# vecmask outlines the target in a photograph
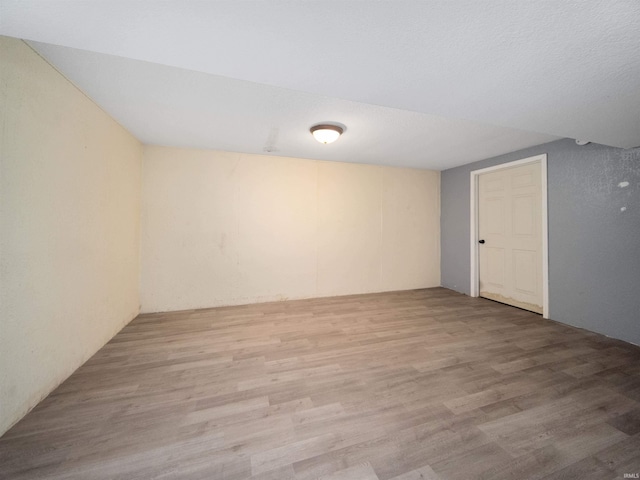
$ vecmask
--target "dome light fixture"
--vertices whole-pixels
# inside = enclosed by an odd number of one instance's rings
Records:
[[[328,144],[333,142],[337,140],[343,132],[344,132],[345,128],[337,125],[325,124],[319,124],[310,128],[311,133],[317,141],[324,144]]]

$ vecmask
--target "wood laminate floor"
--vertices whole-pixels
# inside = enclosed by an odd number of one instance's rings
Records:
[[[486,479],[616,479],[640,472],[640,348],[546,320],[537,315],[483,299],[474,299],[439,288],[422,290],[295,301],[139,316],[38,406],[0,439],[0,477],[14,479],[270,479],[455,480]]]

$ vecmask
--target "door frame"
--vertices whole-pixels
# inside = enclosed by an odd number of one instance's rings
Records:
[[[541,169],[541,188],[542,240],[542,296],[543,318],[549,318],[549,287],[548,268],[549,264],[548,257],[548,209],[547,186],[547,153],[476,170],[470,172],[470,293],[470,297],[479,297],[480,290],[479,285],[479,257],[478,234],[479,230],[478,215],[478,180],[480,175],[498,170],[536,163],[540,163]]]

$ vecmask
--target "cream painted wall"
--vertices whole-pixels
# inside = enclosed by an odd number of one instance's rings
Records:
[[[168,311],[277,300],[431,287],[440,285],[439,204],[440,173],[433,171],[351,164],[213,151],[146,146],[144,152],[142,210],[142,230],[141,305],[144,312]]]
[[[139,312],[139,228],[142,150],[140,143],[21,41],[0,36],[0,434],[19,419],[92,355]]]

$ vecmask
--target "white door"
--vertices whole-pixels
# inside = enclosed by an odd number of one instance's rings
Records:
[[[542,240],[542,201],[541,166],[539,162],[508,168],[478,175],[478,237],[480,296],[539,313],[543,313]]]

